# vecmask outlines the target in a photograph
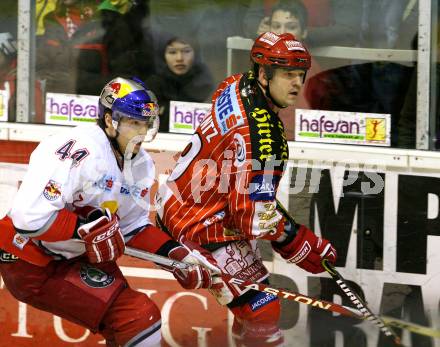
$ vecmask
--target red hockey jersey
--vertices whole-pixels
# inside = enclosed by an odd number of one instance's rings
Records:
[[[182,154],[167,181],[159,190],[160,216],[165,226],[176,240],[183,235],[200,244],[205,244],[236,240],[262,238],[276,240],[283,229],[283,218],[276,208],[275,198],[278,185],[284,169],[284,164],[288,157],[288,147],[282,122],[270,108],[252,72],[231,76],[222,82],[213,96],[211,113],[205,117]]]

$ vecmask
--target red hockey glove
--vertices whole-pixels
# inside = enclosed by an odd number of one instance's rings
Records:
[[[181,245],[172,249],[168,254],[169,258],[187,263],[194,264],[186,270],[174,269],[172,271],[174,276],[183,288],[188,289],[211,288],[219,288],[222,284],[219,276],[221,276],[221,272],[215,260],[210,253],[201,247],[194,243],[189,241],[180,240]]]
[[[173,249],[169,252],[169,257],[176,260],[181,260],[188,263],[200,264],[199,269],[192,269],[187,273],[176,269],[173,272],[174,276],[185,289],[207,288],[220,305],[226,305],[231,302],[234,298],[240,296],[240,290],[226,281],[228,277],[223,274],[212,254],[197,244],[182,238],[180,240],[181,246]],[[192,285],[186,287],[188,281]],[[200,276],[200,271],[202,271]]]
[[[111,261],[114,261],[124,253],[125,247],[124,239],[121,232],[118,220],[116,215],[112,215],[108,209],[105,209],[102,216],[91,222],[84,224],[79,227],[77,232],[80,237],[85,243],[86,253],[91,263],[99,263]]]
[[[336,262],[337,255],[336,251],[329,241],[316,236],[312,231],[303,225],[300,225],[297,234],[293,240],[287,244],[275,242],[272,242],[273,249],[289,262],[294,263],[305,270],[312,273],[320,273],[325,271],[321,263],[322,259],[326,259],[333,264]]]

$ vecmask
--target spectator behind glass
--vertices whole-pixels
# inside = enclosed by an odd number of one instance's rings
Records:
[[[214,87],[214,83],[211,73],[206,64],[202,62],[197,51],[197,46],[188,39],[176,36],[164,41],[164,44],[159,49],[159,55],[157,63],[157,74],[147,79],[147,85],[157,96],[160,107],[160,131],[165,132],[169,132],[169,125],[170,101],[204,102],[209,100]]]
[[[55,10],[57,0],[37,0],[36,3],[36,24],[37,28],[36,31],[36,35],[39,36],[43,35],[45,33],[44,20],[45,16],[49,13]]]
[[[108,73],[110,77],[123,76],[128,77],[137,76],[143,81],[154,72],[154,57],[153,38],[149,30],[144,31],[142,27],[143,21],[148,18],[150,13],[148,0],[139,0],[135,1],[123,0],[104,0],[98,7],[99,30],[102,32],[102,35],[92,39],[91,43],[95,43],[103,44],[106,50],[106,58],[108,62]],[[83,50],[78,63],[80,72],[86,70],[89,62],[86,52]],[[96,88],[86,87],[87,74],[84,76],[79,76],[78,88],[96,90]]]
[[[307,34],[307,27],[308,15],[307,10],[301,0],[281,0],[273,7],[269,19],[269,25],[270,31],[277,33],[275,34],[289,33],[293,34],[299,41],[305,41]],[[305,109],[311,108],[303,94],[308,85],[307,80],[297,100],[296,105],[285,108],[279,112],[279,116],[285,125],[285,132],[288,140],[294,140],[295,119],[294,114],[296,108]],[[312,56],[311,67],[308,72],[308,77],[313,76],[320,71],[319,67],[315,59]]]
[[[270,29],[270,18],[273,7],[277,5],[279,1],[271,0],[252,0],[248,6],[248,8],[244,16],[243,23],[243,30],[245,37],[249,37],[253,38]],[[332,16],[330,0],[305,0],[304,5],[309,18],[307,22],[309,27],[316,27],[329,26],[332,20],[331,16]]]
[[[314,47],[319,46],[346,46],[350,47],[356,44],[359,36],[362,13],[362,0],[316,0],[326,4],[318,10],[314,10],[313,20],[317,25],[309,24],[309,28],[308,41],[310,45]],[[312,17],[311,13],[312,9],[308,6],[310,17]]]
[[[16,99],[17,55],[16,41],[10,32],[0,33],[0,89],[5,91],[9,94],[8,105],[8,121],[12,122],[16,121]],[[40,81],[36,81],[35,86],[35,119],[31,119],[31,121],[41,123],[44,121],[43,114],[43,101],[42,90]],[[3,109],[1,113],[3,114]]]
[[[309,79],[305,94],[313,109],[336,111],[378,113],[391,114],[391,146],[397,145],[397,124],[404,101],[413,67],[389,61],[352,61],[347,61],[348,65],[330,69],[316,75]],[[410,49],[408,38],[415,35],[408,36],[408,24],[414,31],[416,27],[411,19],[417,7],[414,1],[393,0],[365,1],[353,2],[353,7],[360,11],[356,18],[360,19],[357,32],[357,41],[352,45],[360,47],[382,48],[385,55],[387,49],[399,48]]]
[[[280,0],[272,9],[269,19],[269,27],[271,31],[279,34],[284,33],[292,33],[296,38],[301,40],[301,41],[307,37],[307,28],[308,14],[306,9],[301,0]]]
[[[75,59],[72,63],[76,63],[76,80],[74,86],[74,90],[76,94],[89,95],[94,95],[107,81],[110,78],[108,50],[103,41],[104,31],[101,26],[101,16],[100,7],[94,3],[95,6],[84,6],[82,11],[88,19],[77,31],[74,39],[72,43],[72,49]]]
[[[45,34],[41,37],[39,45],[37,47],[37,58],[36,71],[38,78],[46,80],[46,91],[51,92],[76,93],[76,67],[78,51],[75,47],[87,34],[83,30],[79,30],[91,19],[89,15],[93,14],[92,7],[96,1],[92,0],[85,1],[73,0],[57,0],[56,9],[45,16],[44,21]]]

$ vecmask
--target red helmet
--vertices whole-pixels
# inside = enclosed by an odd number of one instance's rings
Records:
[[[251,58],[254,63],[269,66],[275,66],[290,68],[309,69],[311,66],[311,56],[305,46],[301,42],[296,40],[295,36],[289,33],[284,33],[279,35],[272,32],[265,32],[256,39],[251,50]]]

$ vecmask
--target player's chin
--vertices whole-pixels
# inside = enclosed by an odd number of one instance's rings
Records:
[[[295,95],[295,97],[290,96],[286,98],[284,105],[287,107],[291,106],[295,106],[296,104],[297,99]]]

